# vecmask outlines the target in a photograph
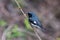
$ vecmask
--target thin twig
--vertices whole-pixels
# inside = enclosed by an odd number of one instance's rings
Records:
[[[40,36],[39,36],[35,27],[33,28],[36,35],[39,40],[42,40]]]
[[[26,15],[19,4],[17,0],[15,0],[16,3],[18,7],[25,17],[28,17]]]

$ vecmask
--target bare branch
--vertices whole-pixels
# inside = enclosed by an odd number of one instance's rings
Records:
[[[12,29],[13,26],[14,28],[14,24],[10,24],[7,29],[3,32],[2,37],[2,39],[0,40],[6,40],[6,35],[8,31]]]

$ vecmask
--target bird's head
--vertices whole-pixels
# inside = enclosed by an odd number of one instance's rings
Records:
[[[32,12],[28,12],[28,17],[30,18],[31,17],[35,17],[36,15],[36,14]]]
[[[32,13],[29,12],[28,15],[28,17],[32,17]]]

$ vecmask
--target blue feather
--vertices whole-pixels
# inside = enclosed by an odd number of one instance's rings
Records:
[[[35,27],[42,29],[44,29],[41,22],[36,14],[32,12],[29,12],[28,15],[29,21],[32,26],[32,24],[36,26]]]

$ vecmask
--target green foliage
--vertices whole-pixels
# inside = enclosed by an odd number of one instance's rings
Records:
[[[59,36],[57,39],[56,37],[56,40],[60,40]]]
[[[17,0],[19,4],[22,8],[26,6],[25,0]],[[12,5],[13,3],[14,7],[17,7],[15,0],[12,0]]]
[[[7,32],[7,38],[11,38],[20,37],[25,37],[25,34],[24,33],[19,31],[18,29],[18,25],[15,25],[13,29],[11,31]]]
[[[12,37],[18,37],[20,33],[19,32],[17,29],[18,27],[16,24],[12,30]]]
[[[28,18],[25,18],[24,23],[27,29],[32,30],[32,28],[28,20]]]
[[[4,20],[0,20],[0,26],[2,26],[2,27],[7,25],[7,24]]]
[[[6,34],[8,39],[11,38],[11,32],[7,32],[7,34]]]
[[[24,1],[26,0],[17,0],[21,7],[23,7],[27,6],[26,2]]]

